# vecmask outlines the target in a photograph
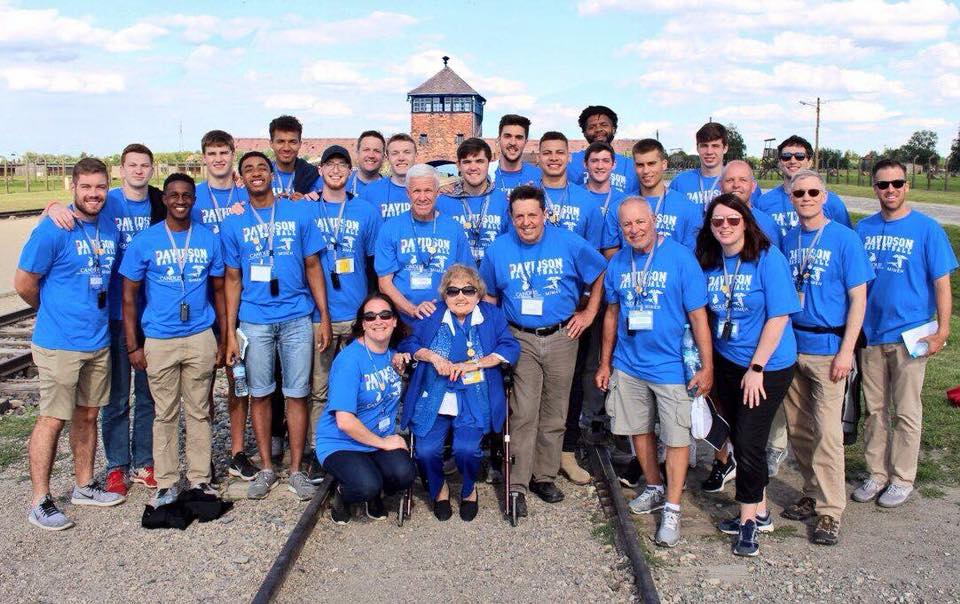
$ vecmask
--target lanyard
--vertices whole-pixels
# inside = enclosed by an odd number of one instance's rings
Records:
[[[364,338],[361,345],[365,350],[373,370],[373,371],[370,375],[370,379],[374,384],[377,390],[376,400],[379,404],[383,398],[383,395],[385,395],[389,382],[386,377],[382,383],[378,375],[382,369],[378,368]],[[389,366],[389,361],[385,367],[385,368]],[[383,412],[383,408],[381,406],[381,413]]]
[[[644,264],[641,276],[638,278],[637,274],[635,250],[631,250],[631,285],[639,295],[639,304],[642,309],[643,301],[647,296],[646,287],[647,278],[652,261],[656,251],[660,243],[658,234],[654,244]]]
[[[80,220],[75,221],[80,223],[81,231],[91,248],[94,265],[99,274],[101,266],[100,256],[103,252],[100,241],[99,232],[99,216],[95,223],[95,234],[93,239],[90,238],[86,229],[86,223]]]
[[[459,330],[463,333],[466,344],[466,350],[468,358],[471,358],[475,356],[475,350],[473,346],[474,337],[476,330],[476,326],[471,324],[472,315],[467,315],[462,325],[451,313],[451,317],[455,330]]]
[[[357,182],[359,178],[358,175],[357,171],[355,170],[352,174],[353,179],[351,192],[353,196],[356,196],[357,192]]]
[[[719,187],[721,176],[717,175],[716,179],[709,189],[704,189],[702,170],[698,170],[698,181],[702,204],[704,209],[703,211],[706,212],[706,208],[712,200],[706,200],[706,193],[712,192],[716,189],[719,193]]]
[[[560,203],[554,203],[547,191],[546,187],[543,188],[544,192],[546,204],[546,211],[548,219],[553,223],[556,224],[559,219],[563,207],[563,203],[568,201],[569,195],[569,183],[567,183],[564,188],[564,193],[560,200]]]
[[[461,197],[460,200],[463,207],[466,220],[465,228],[472,233],[478,244],[480,243],[482,226],[487,214],[491,194],[487,194],[482,203],[479,215],[473,214],[470,208],[469,202],[467,197]]]
[[[653,210],[653,214],[655,219],[655,226],[660,213],[660,211],[666,195],[666,187],[660,195],[656,204]],[[647,197],[648,202],[649,201],[650,197]]]
[[[185,272],[186,260],[189,249],[190,242],[192,234],[192,224],[188,229],[185,244],[182,250],[177,248],[173,235],[168,225],[164,221],[164,227],[169,240],[171,244],[171,248],[174,253],[180,272],[180,278],[181,292],[185,294]]]
[[[528,270],[526,263],[525,255],[523,252],[523,243],[521,242],[518,248],[518,254],[520,257],[519,271],[523,279],[522,288],[524,291],[531,289],[536,290],[532,283],[532,278],[534,273],[534,269],[539,266],[542,256],[540,247],[543,235],[541,235],[541,241],[536,244],[537,248],[537,254],[532,263],[532,267]]]
[[[727,298],[726,307],[725,323],[729,323],[732,316],[733,294],[733,286],[739,274],[741,266],[741,259],[738,257],[734,273],[731,278],[728,272],[726,264],[726,258],[722,258],[721,262],[724,274],[724,281],[721,290]]]
[[[268,250],[270,266],[273,267],[274,263],[274,255],[273,244],[275,225],[275,212],[278,201],[274,200],[271,209],[270,219],[268,229]],[[268,226],[259,215],[257,208],[254,208],[251,203],[251,212],[256,219],[260,226]],[[262,258],[260,264],[263,264]]]
[[[133,223],[132,216],[128,212],[128,204],[137,203],[142,203],[148,200],[149,196],[146,197],[142,200],[137,200],[131,201],[126,197],[122,185],[119,190],[124,202],[121,208],[121,213],[124,218],[130,218],[132,223]],[[136,224],[131,224],[135,230],[136,228]]]
[[[413,254],[418,262],[424,270],[429,268],[432,263],[433,256],[436,252],[435,242],[431,239],[430,243],[427,247],[428,254],[426,263],[421,260],[420,249],[417,240],[417,234],[415,220],[411,211],[410,216],[411,229],[413,234],[412,242],[413,250]],[[432,221],[433,225],[432,235],[435,237],[436,233],[437,211],[434,209],[434,216]]]
[[[333,246],[334,259],[336,259],[339,246],[339,235],[342,230],[342,219],[346,205],[347,199],[340,203],[340,207],[338,213],[335,223],[331,225],[326,206],[327,202],[321,196],[320,203],[324,216],[325,233],[330,233],[332,239],[330,242]]]
[[[798,250],[803,250],[801,263],[796,278],[796,288],[798,293],[801,292],[804,285],[809,278],[809,265],[812,260],[813,252],[823,233],[826,223],[817,230],[816,234],[809,247],[804,249],[802,246],[802,226],[798,233]]]
[[[211,201],[215,209],[218,210],[220,209],[218,202],[215,195],[214,196],[213,187],[208,183],[208,190],[210,195]],[[236,189],[236,184],[232,184],[227,201],[225,205],[227,208],[231,207],[234,193]]]
[[[278,187],[280,192],[278,196],[283,196],[290,197],[293,191],[295,173],[292,173],[286,186],[284,186],[282,178],[280,175],[279,167],[275,169],[274,176],[278,183]]]

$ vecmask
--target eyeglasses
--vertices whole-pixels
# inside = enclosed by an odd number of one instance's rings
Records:
[[[809,189],[807,190],[797,189],[792,191],[793,198],[800,199],[807,193],[812,199],[819,196],[821,192],[819,189]]]
[[[784,152],[780,154],[780,159],[785,162],[795,158],[798,161],[805,161],[809,156],[804,152]]]
[[[904,187],[906,181],[902,179],[896,179],[898,180],[886,181],[877,181],[873,184],[880,190],[885,190],[892,185],[896,189],[900,189]]]
[[[340,161],[328,161],[327,163],[323,164],[324,166],[334,170],[346,170],[350,169],[350,165],[348,163]]]
[[[739,226],[743,218],[738,215],[728,215],[726,216],[715,216],[711,218],[711,223],[713,227],[718,228],[722,227],[725,221],[729,226],[734,227]]]
[[[472,286],[468,286],[461,288],[451,286],[446,288],[445,292],[446,296],[451,297],[455,297],[462,293],[463,295],[468,297],[476,295],[478,291],[477,287]]]
[[[366,322],[372,322],[379,318],[379,319],[384,320],[389,320],[394,318],[394,312],[390,310],[384,310],[377,313],[368,311],[363,314],[363,320]]]

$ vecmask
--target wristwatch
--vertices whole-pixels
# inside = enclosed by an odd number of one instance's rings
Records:
[[[764,366],[759,364],[753,363],[750,367],[751,370],[758,373],[762,373],[764,370]]]

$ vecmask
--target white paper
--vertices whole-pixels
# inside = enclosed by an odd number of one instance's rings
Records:
[[[926,355],[928,351],[928,343],[919,341],[919,339],[934,334],[938,329],[938,322],[934,320],[906,331],[902,332],[901,336],[909,354],[915,358]]]

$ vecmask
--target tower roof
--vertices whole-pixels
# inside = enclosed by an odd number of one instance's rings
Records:
[[[443,57],[444,61],[444,67],[436,74],[420,85],[409,92],[408,95],[449,95],[453,94],[464,95],[475,95],[485,102],[486,100],[446,64],[450,57]]]

